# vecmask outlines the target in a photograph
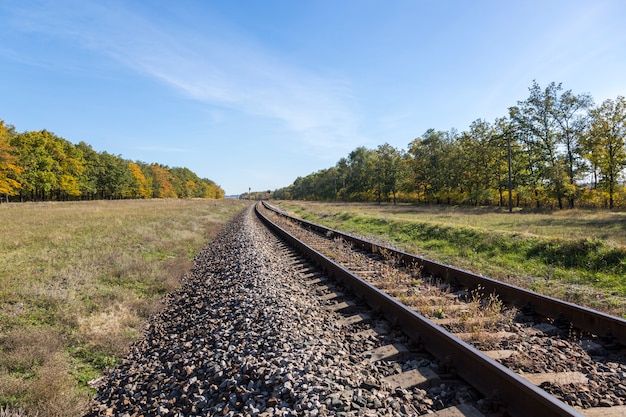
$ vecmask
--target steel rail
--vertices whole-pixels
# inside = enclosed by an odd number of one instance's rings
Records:
[[[549,417],[564,416],[585,417],[576,410],[553,397],[500,364],[419,314],[355,275],[290,234],[261,213],[258,203],[254,209],[262,222],[277,235],[300,251],[314,263],[341,282],[372,308],[384,315],[387,319],[396,324],[410,337],[418,341],[428,351],[440,360],[450,363],[459,376],[487,397],[499,401],[511,416],[524,416],[533,415]]]
[[[372,253],[378,250],[383,249],[392,253],[406,266],[419,266],[425,273],[441,279],[453,285],[460,285],[472,289],[480,289],[484,294],[496,293],[501,300],[546,317],[567,321],[574,327],[606,339],[615,341],[622,345],[626,346],[626,320],[568,302],[547,296],[454,267],[378,244],[335,230],[301,219],[295,218],[264,202],[266,208],[299,223],[312,230],[332,238],[341,238],[361,249]]]

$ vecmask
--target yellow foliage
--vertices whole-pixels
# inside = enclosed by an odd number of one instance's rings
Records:
[[[149,184],[147,179],[143,173],[139,165],[130,161],[128,164],[131,173],[136,183],[135,195],[132,197],[148,198],[152,198],[152,189]]]
[[[158,165],[154,164],[150,166],[150,168],[155,178],[154,191],[155,197],[160,198],[178,198],[173,185],[171,181],[172,180],[172,176],[168,169]]]
[[[80,189],[80,186],[78,178],[72,175],[62,174],[59,178],[59,188],[64,191],[71,196],[80,196],[82,193]]]
[[[9,142],[9,135],[8,130],[3,120],[0,120],[0,194],[5,195],[15,195],[21,187],[20,183],[11,177],[17,177],[23,170],[15,164],[16,157],[11,153],[11,146]]]

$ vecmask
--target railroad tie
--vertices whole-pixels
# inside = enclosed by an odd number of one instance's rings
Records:
[[[605,407],[600,407],[585,409],[578,409],[576,410],[587,417],[622,417],[626,416],[626,404],[621,406]]]
[[[422,367],[386,377],[384,380],[387,384],[393,388],[397,388],[410,389],[416,387],[422,389],[440,385],[442,381],[438,374],[430,368]]]
[[[388,344],[369,351],[364,352],[365,360],[370,362],[374,362],[383,360],[387,360],[399,357],[408,355],[409,351],[404,345],[400,344]]]
[[[508,350],[502,349],[504,350],[495,350],[485,351],[481,352],[483,353],[490,358],[497,361],[498,360],[508,359],[509,358],[517,353],[517,351],[513,350]]]
[[[478,339],[487,337],[491,339],[498,340],[514,339],[517,335],[516,333],[502,331],[491,333],[487,331],[483,332],[463,332],[459,333],[455,332],[453,334],[457,337],[466,342]]]
[[[572,383],[575,384],[588,384],[588,378],[583,374],[579,372],[547,372],[545,373],[520,373],[521,376],[533,384],[538,386],[546,382],[563,385]]]
[[[386,335],[388,332],[387,328],[381,325],[379,325],[372,328],[361,331],[354,335],[361,339],[372,337],[376,338],[377,337]]]
[[[371,318],[369,315],[360,313],[360,314],[353,315],[340,320],[337,322],[338,327],[344,327],[356,324],[363,322],[367,322],[371,320]]]
[[[340,292],[330,292],[332,293],[325,294],[319,297],[321,301],[326,301],[330,300],[344,296],[344,294]]]
[[[328,278],[324,277],[316,277],[318,278],[308,279],[306,282],[306,284],[313,285],[323,283],[328,281]]]
[[[327,306],[328,311],[333,311],[338,312],[342,310],[344,310],[355,307],[356,303],[352,301],[349,300],[347,301],[337,303]]]
[[[308,272],[306,273],[299,273],[300,278],[304,280],[309,284],[315,284],[321,282],[322,282],[326,279],[320,279],[322,275],[318,272]]]
[[[484,415],[472,406],[468,404],[459,404],[459,405],[451,407],[438,411],[431,415],[434,417],[484,417]]]

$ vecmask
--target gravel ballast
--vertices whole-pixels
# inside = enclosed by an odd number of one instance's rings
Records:
[[[102,378],[88,416],[128,416],[259,415],[263,416],[304,415],[310,416],[325,415],[420,415],[462,400],[471,394],[467,390],[447,388],[443,385],[429,390],[391,389],[381,381],[392,365],[386,363],[372,364],[353,352],[363,352],[365,342],[337,325],[337,313],[329,311],[298,277],[293,265],[281,252],[281,245],[258,221],[250,208],[229,223],[215,240],[197,256],[194,269],[184,278],[180,289],[167,296],[165,309],[151,319],[142,338],[133,345],[126,359]],[[403,367],[435,367],[433,363],[424,359],[405,363]]]

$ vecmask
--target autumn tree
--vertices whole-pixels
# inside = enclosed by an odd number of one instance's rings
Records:
[[[10,142],[12,136],[15,134],[13,126],[9,126],[5,125],[4,121],[0,119],[0,204],[3,198],[8,201],[9,196],[16,195],[21,187],[21,184],[16,180],[23,170],[17,164],[16,166],[17,159],[14,153],[15,151]]]
[[[8,200],[10,196],[19,195],[21,201],[60,200],[83,198],[150,198],[155,194],[161,197],[176,198],[178,188],[182,197],[214,198],[224,198],[224,190],[211,180],[200,178],[187,168],[176,168],[172,170],[157,164],[148,165],[144,163],[128,161],[121,157],[104,152],[97,152],[88,144],[82,141],[76,145],[46,130],[16,133],[14,128],[0,120],[0,194],[3,200]],[[160,188],[153,192],[153,185]]]
[[[136,163],[128,161],[128,166],[132,177],[132,181],[129,190],[129,197],[136,198],[151,198],[153,192],[150,184],[148,180],[144,174],[140,166]]]
[[[53,158],[57,159],[59,167],[58,177],[57,196],[58,199],[63,199],[68,196],[73,197],[81,196],[83,187],[83,182],[86,181],[85,172],[85,161],[82,152],[70,142],[64,139],[54,136],[52,140],[55,152],[52,154]]]
[[[21,185],[20,192],[22,199],[30,199],[36,201],[45,199],[47,194],[57,187],[58,183],[58,179],[57,174],[60,170],[58,163],[51,155],[49,151],[50,145],[50,135],[48,131],[43,130],[20,133],[13,136],[11,143],[16,150],[17,159],[17,163],[23,170],[18,179]]]
[[[172,177],[171,181],[176,195],[180,198],[223,198],[223,191],[220,192],[219,187],[212,181],[200,178],[199,176],[188,168],[175,167],[168,170]]]
[[[177,198],[178,196],[172,183],[173,177],[172,175],[167,167],[159,164],[151,164],[150,169],[153,179],[153,197],[158,198]]]
[[[205,178],[202,178],[202,193],[201,198],[219,199],[224,199],[224,190],[213,181]]]

